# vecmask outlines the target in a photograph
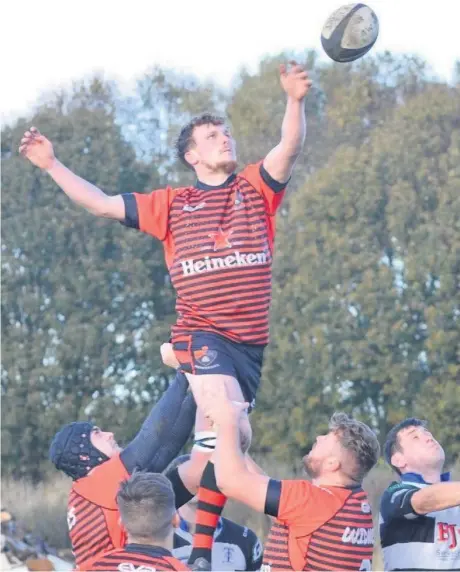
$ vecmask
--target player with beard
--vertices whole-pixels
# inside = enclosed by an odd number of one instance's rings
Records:
[[[229,399],[223,387],[214,386],[203,391],[202,401],[205,412],[217,427],[217,444],[215,454],[217,484],[225,495],[275,518],[264,548],[264,565],[270,566],[269,570],[371,570],[374,539],[371,509],[367,496],[362,487],[362,480],[378,460],[380,449],[376,435],[368,426],[341,413],[337,413],[332,416],[327,434],[318,436],[310,453],[304,457],[303,464],[312,480],[277,480],[261,474],[248,471],[239,443],[239,417],[245,405],[236,404]]]
[[[235,144],[225,119],[208,114],[195,118],[181,130],[176,146],[178,158],[197,175],[194,184],[179,188],[167,187],[147,194],[137,193],[110,196],[72,172],[56,159],[51,143],[33,127],[25,133],[19,149],[32,163],[46,171],[72,200],[97,216],[115,219],[158,239],[163,243],[166,261],[177,296],[177,320],[172,329],[172,343],[182,371],[186,373],[198,406],[195,441],[195,448],[210,451],[215,447],[215,434],[202,413],[198,396],[202,384],[225,383],[232,400],[253,404],[260,380],[263,354],[269,338],[269,313],[276,212],[282,200],[295,163],[303,147],[306,134],[305,98],[312,84],[302,66],[292,63],[280,66],[280,81],[286,96],[286,106],[279,143],[260,161],[237,172]],[[191,563],[210,559],[213,535],[226,499],[217,486],[211,461],[203,473],[198,497],[197,524]],[[249,420],[241,419],[241,427],[249,432]]]

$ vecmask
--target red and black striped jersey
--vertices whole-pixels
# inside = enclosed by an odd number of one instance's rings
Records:
[[[262,163],[249,165],[238,174],[231,175],[224,184],[214,187],[199,182],[193,187],[160,189],[147,195],[136,193],[123,195],[126,211],[125,224],[152,235],[163,242],[166,261],[177,296],[177,321],[172,330],[172,341],[177,336],[197,331],[211,331],[241,343],[266,345],[269,334],[269,309],[271,298],[272,265],[275,230],[275,214],[283,198],[285,186],[273,180],[263,167]]]
[[[178,559],[172,556],[171,552],[161,547],[136,544],[132,543],[127,545],[123,548],[112,551],[104,555],[92,563],[92,570],[97,571],[138,572],[186,571],[190,569]]]
[[[78,570],[92,570],[91,566],[94,559],[111,550],[124,546],[126,539],[126,534],[120,523],[120,517],[116,500],[116,496],[121,482],[130,476],[127,471],[118,454],[91,470],[88,475],[74,482],[69,497],[67,518],[72,548]]]
[[[273,570],[302,570],[306,571],[321,570],[335,571],[342,570],[358,571],[371,570],[374,541],[374,533],[371,509],[366,493],[360,488],[320,487],[306,481],[288,481],[281,481],[278,503],[270,500],[271,505],[278,505],[267,512],[276,518],[272,526],[264,550],[264,565]]]

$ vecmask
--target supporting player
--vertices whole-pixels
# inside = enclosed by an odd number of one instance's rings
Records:
[[[330,421],[328,434],[317,437],[311,452],[303,458],[303,465],[313,481],[301,480],[278,480],[249,471],[239,445],[239,420],[244,404],[236,404],[228,399],[224,388],[215,385],[206,389],[202,396],[202,406],[217,427],[218,434],[215,455],[217,482],[219,487],[227,496],[275,518],[264,549],[263,569],[272,570],[371,570],[374,541],[373,523],[370,504],[362,486],[363,479],[378,460],[380,449],[376,435],[368,426],[341,413],[334,414]]]
[[[73,173],[56,159],[51,143],[33,127],[25,133],[19,151],[34,164],[46,171],[71,199],[97,216],[115,219],[162,241],[171,278],[177,293],[177,321],[172,330],[172,342],[182,370],[186,373],[195,396],[200,394],[202,383],[225,383],[232,400],[253,403],[259,383],[264,349],[268,341],[272,266],[275,231],[275,216],[294,166],[303,146],[306,134],[305,99],[311,83],[301,65],[280,66],[280,81],[287,98],[280,143],[258,163],[249,165],[236,174],[235,143],[224,119],[208,114],[197,117],[182,129],[176,145],[178,156],[195,174],[197,179],[194,185],[182,188],[164,188],[148,194],[132,193],[110,196]],[[209,564],[213,536],[225,499],[216,486],[213,464],[209,462],[203,474],[197,514],[197,529],[190,563]],[[215,436],[203,415],[197,400],[196,448],[209,451],[214,447]],[[249,422],[247,418],[240,422],[248,430]]]
[[[127,533],[127,544],[122,548],[116,549],[105,554],[95,560],[92,565],[91,570],[98,571],[134,571],[155,572],[189,570],[189,568],[172,555],[174,529],[173,524],[176,520],[174,494],[170,481],[162,474],[136,472],[127,480],[121,483],[116,499],[120,514],[122,524]]]
[[[71,542],[78,570],[90,570],[93,560],[106,551],[125,546],[126,534],[120,525],[116,496],[120,483],[136,469],[148,469],[157,472],[163,471],[185,444],[192,430],[196,411],[193,395],[188,390],[188,382],[183,374],[178,373],[175,380],[153,408],[136,437],[122,451],[115,440],[113,433],[102,431],[90,422],[74,422],[64,426],[55,436],[50,447],[50,458],[56,467],[74,480],[69,496],[67,517]],[[177,505],[183,504],[193,497],[178,481]],[[194,454],[194,462],[202,463],[195,471],[201,473],[208,455]],[[173,478],[174,485],[178,480]]]

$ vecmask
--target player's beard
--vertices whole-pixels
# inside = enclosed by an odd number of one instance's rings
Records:
[[[322,464],[321,460],[315,458],[308,454],[303,461],[305,469],[308,475],[313,479],[320,477]]]
[[[224,160],[213,163],[209,163],[205,164],[205,165],[210,172],[217,173],[224,173],[228,175],[232,174],[236,170],[237,162],[234,158],[229,160]]]

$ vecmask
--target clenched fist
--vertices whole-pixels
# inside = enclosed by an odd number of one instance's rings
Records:
[[[19,152],[33,164],[41,169],[46,170],[50,169],[54,163],[55,159],[54,151],[51,142],[38,131],[35,127],[31,127],[30,130],[25,132],[19,147]]]

